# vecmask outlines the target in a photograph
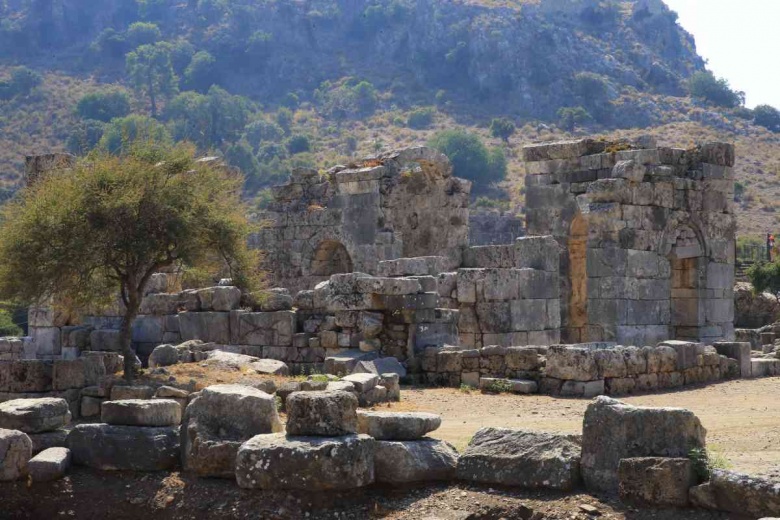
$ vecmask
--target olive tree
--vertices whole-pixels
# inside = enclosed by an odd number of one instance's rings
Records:
[[[224,271],[240,287],[251,288],[257,259],[246,245],[250,229],[241,199],[242,177],[208,162],[196,161],[193,148],[183,145],[168,147],[137,143],[121,156],[98,151],[80,161],[70,173],[46,175],[22,191],[0,210],[0,298],[33,305],[46,301],[67,302],[71,309],[83,312],[94,312],[115,303],[118,292],[123,308],[120,336],[125,362],[125,378],[133,379],[135,357],[131,347],[131,326],[139,311],[146,286],[155,272],[176,266]]]

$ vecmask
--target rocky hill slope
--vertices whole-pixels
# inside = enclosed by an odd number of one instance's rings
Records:
[[[780,163],[776,135],[754,126],[744,108],[719,109],[688,97],[688,79],[705,68],[692,37],[677,24],[676,15],[660,0],[458,0],[450,2],[431,0],[104,0],[4,0],[0,10],[0,199],[16,189],[24,153],[66,148],[83,153],[103,139],[105,143],[141,125],[159,125],[161,135],[195,141],[203,151],[219,153],[248,173],[248,194],[262,200],[262,188],[279,181],[293,165],[323,166],[393,146],[424,142],[441,129],[463,128],[504,153],[509,173],[502,190],[485,191],[519,211],[522,206],[522,169],[518,151],[523,142],[587,133],[653,133],[669,144],[686,146],[702,137],[737,141],[743,160],[738,166],[742,201],[741,230],[759,233],[775,225],[775,173]],[[86,95],[110,91],[127,100],[99,112],[79,103]],[[496,116],[510,119],[519,129],[505,142],[487,129]],[[41,75],[40,84],[12,93],[21,65]],[[131,114],[139,118],[119,125],[110,121]]]

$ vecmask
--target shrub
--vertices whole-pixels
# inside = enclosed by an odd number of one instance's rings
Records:
[[[512,384],[509,380],[505,379],[496,379],[484,388],[485,392],[498,394],[501,393],[512,393]]]
[[[428,144],[448,156],[453,165],[455,175],[475,182],[475,184],[484,185],[503,180],[506,174],[506,160],[501,149],[488,150],[478,135],[461,130],[447,130],[436,133]]]
[[[17,96],[23,96],[29,94],[32,90],[40,85],[43,81],[42,75],[24,66],[16,67],[12,70],[10,79],[5,81],[0,81],[0,100],[13,98]]]
[[[435,109],[431,107],[424,107],[413,110],[409,115],[406,123],[409,128],[421,130],[430,127],[434,119]]]
[[[557,112],[558,120],[558,124],[563,130],[572,131],[578,126],[591,122],[593,119],[589,112],[579,105],[578,107],[562,107]]]
[[[71,153],[78,155],[84,155],[96,147],[103,135],[106,124],[101,121],[91,119],[87,119],[80,122],[68,138],[66,146]]]
[[[714,449],[700,448],[694,448],[689,453],[689,458],[692,463],[694,471],[701,481],[707,481],[710,479],[712,470],[719,469],[729,469],[731,464],[720,452]]]
[[[188,88],[202,92],[206,92],[213,85],[217,83],[218,75],[216,63],[216,59],[209,53],[205,51],[199,51],[193,56],[191,61],[184,73],[184,80]]]
[[[131,48],[135,48],[141,45],[156,43],[162,39],[162,33],[156,24],[144,22],[135,22],[128,29],[125,38]]]
[[[757,293],[767,291],[777,296],[780,295],[780,263],[776,262],[770,263],[756,263],[747,270],[747,276]]]
[[[21,328],[15,323],[14,323],[10,312],[0,307],[0,337],[17,336],[21,336],[23,332]]]
[[[729,108],[734,108],[744,104],[744,93],[732,90],[727,80],[723,78],[716,78],[712,72],[706,71],[701,71],[692,75],[688,82],[689,91],[692,97],[699,98],[711,104],[722,107]]]
[[[108,122],[113,119],[123,117],[129,114],[131,110],[130,97],[125,91],[117,89],[111,89],[88,94],[82,97],[79,101],[76,109],[79,116],[84,119],[90,119],[104,122]]]
[[[293,135],[287,142],[287,148],[290,154],[297,154],[310,151],[311,146],[308,136],[302,135]]]
[[[244,136],[250,144],[257,148],[261,142],[278,142],[284,135],[284,131],[281,126],[274,122],[268,121],[263,119],[259,119],[247,125],[244,131]]]
[[[155,119],[145,116],[135,114],[122,118],[113,119],[106,127],[99,143],[100,147],[112,154],[120,154],[127,150],[129,145],[138,140],[151,140],[160,143],[171,143],[170,135],[165,127]]]
[[[780,111],[777,109],[769,105],[759,105],[753,110],[754,122],[757,125],[762,126],[773,132],[780,132]]]
[[[496,118],[491,121],[490,127],[491,135],[494,137],[499,138],[508,143],[509,137],[515,133],[516,128],[514,123],[510,120],[506,118]]]

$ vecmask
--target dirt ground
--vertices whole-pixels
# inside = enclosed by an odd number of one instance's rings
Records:
[[[648,395],[621,397],[627,403],[642,406],[675,406],[690,409],[699,417],[707,431],[708,447],[726,458],[733,470],[751,473],[765,473],[780,469],[780,402],[779,393],[780,377],[749,380],[739,380]],[[583,415],[589,401],[582,399],[565,399],[534,395],[484,395],[478,392],[465,393],[455,389],[406,389],[402,393],[402,402],[392,408],[428,411],[440,414],[443,420],[441,428],[430,435],[451,442],[459,449],[465,448],[469,440],[479,428],[490,426],[574,433],[581,433]]]

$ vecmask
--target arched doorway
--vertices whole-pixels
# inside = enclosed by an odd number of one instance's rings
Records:
[[[568,243],[569,267],[569,279],[570,291],[568,301],[568,314],[567,335],[570,342],[580,342],[587,341],[586,327],[588,322],[587,301],[587,249],[588,231],[586,219],[579,213],[573,221],[571,225]]]
[[[334,274],[347,273],[354,271],[352,260],[346,248],[341,242],[334,240],[325,240],[319,244],[313,254],[310,266],[310,275],[321,277],[328,277]]]
[[[669,237],[671,246],[669,257],[671,272],[671,334],[674,339],[687,340],[699,340],[701,335],[701,329],[705,324],[705,314],[701,292],[706,286],[705,280],[706,276],[705,250],[701,240],[695,230],[689,226],[681,226]]]

